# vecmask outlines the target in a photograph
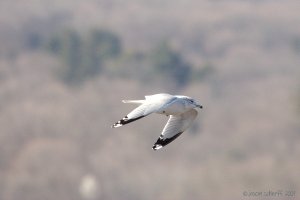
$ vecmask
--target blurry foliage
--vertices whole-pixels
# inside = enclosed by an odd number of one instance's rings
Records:
[[[248,157],[247,152],[243,151],[245,150],[241,148],[235,148],[228,150],[227,154],[229,159],[235,162],[241,162],[247,159]]]
[[[105,74],[109,76],[113,76],[118,78],[127,79],[133,79],[138,81],[139,82],[144,83],[148,83],[149,81],[153,81],[154,76],[153,75],[151,71],[151,67],[148,63],[147,59],[147,55],[146,53],[138,52],[124,52],[117,58],[119,59],[114,59],[109,62],[106,63]]]
[[[192,76],[193,79],[198,80],[203,80],[208,77],[215,72],[215,68],[214,68],[213,64],[212,64],[208,62],[203,65],[201,69],[197,70],[194,71],[191,76]]]
[[[192,70],[191,65],[186,62],[183,58],[181,54],[171,49],[171,48],[168,44],[164,43],[160,45],[152,52],[151,57],[152,62],[157,73],[167,78],[169,78],[175,82],[177,86],[183,86],[187,84],[191,76]]]
[[[297,99],[295,101],[296,109],[299,115],[300,115],[300,89],[297,90],[299,91],[295,93],[297,94],[295,99]]]
[[[114,57],[118,56],[121,52],[121,42],[118,36],[108,31],[100,30],[92,30],[90,34],[87,43],[88,41],[88,50],[90,50],[90,55],[96,57],[93,59],[101,58],[105,59]]]
[[[291,45],[294,51],[298,53],[300,52],[300,37],[296,37],[298,38],[293,38],[292,41]]]
[[[91,30],[87,35],[87,37],[82,36],[77,32],[73,30],[67,30],[62,33],[56,34],[50,38],[46,45],[48,50],[61,58],[65,64],[62,77],[67,83],[76,84],[81,82],[93,76],[97,75],[101,71],[102,65],[107,59],[113,58],[117,56],[121,53],[121,43],[118,37],[114,34],[108,31],[104,30]]]
[[[64,75],[64,79],[68,82],[72,82],[72,81],[80,79],[87,75],[83,72],[88,69],[83,69],[82,62],[82,45],[83,45],[80,37],[76,32],[72,31],[66,31],[61,37],[59,41],[61,47],[60,51],[60,55],[65,63],[66,63],[66,69]]]
[[[167,84],[175,89],[186,86],[192,80],[204,80],[207,76],[213,72],[212,65],[209,63],[198,69],[184,59],[183,54],[175,50],[165,41],[157,44],[152,50],[142,52],[138,51],[134,52],[123,51],[122,46],[122,42],[119,36],[107,30],[101,29],[92,29],[83,33],[73,29],[67,29],[54,32],[49,32],[47,36],[42,34],[37,31],[32,31],[28,33],[25,39],[26,49],[31,50],[37,50],[44,48],[49,52],[59,58],[62,62],[62,66],[58,72],[58,77],[68,84],[75,86],[84,82],[102,73],[104,75],[112,75],[121,78],[126,78],[138,80],[139,82],[146,83],[158,81],[162,84]]]
[[[27,48],[33,50],[38,48],[42,46],[42,42],[43,40],[42,35],[36,32],[31,32],[26,35],[25,44],[25,48]]]
[[[134,52],[122,51],[121,55],[116,59],[114,59],[109,62],[105,63],[105,75],[114,76],[119,78],[128,79],[133,79],[138,81],[143,84],[158,83],[164,85],[169,84],[173,89],[177,89],[185,86],[193,80],[200,81],[204,80],[207,76],[214,72],[212,65],[209,63],[207,63],[199,69],[195,69],[197,68],[185,60],[182,54],[172,49],[168,43],[164,42],[158,44],[150,51],[141,52],[141,51]]]

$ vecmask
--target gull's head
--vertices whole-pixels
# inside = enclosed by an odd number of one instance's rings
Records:
[[[198,108],[202,109],[203,107],[201,104],[190,97],[184,96],[180,97],[183,98],[185,101],[186,103],[186,107],[187,106],[191,108]]]

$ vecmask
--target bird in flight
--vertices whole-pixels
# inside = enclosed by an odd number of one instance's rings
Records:
[[[119,127],[142,118],[152,113],[162,114],[170,117],[162,132],[158,139],[151,149],[157,150],[168,144],[174,140],[179,136],[189,127],[196,117],[198,113],[195,108],[201,108],[202,110],[202,105],[201,105],[193,99],[191,97],[179,95],[172,95],[163,93],[161,94],[157,94],[146,96],[144,100],[123,100],[122,103],[129,103],[138,104],[139,106],[132,111],[122,119],[112,125],[112,129],[113,128]]]

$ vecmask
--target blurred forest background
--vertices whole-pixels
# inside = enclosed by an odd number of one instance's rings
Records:
[[[75,200],[122,199],[126,200],[153,199],[173,200],[186,199],[250,199],[242,195],[244,191],[295,190],[298,199],[300,191],[300,24],[299,0],[229,0],[162,0],[42,0],[1,0],[0,8],[0,199],[5,200]],[[158,137],[167,119],[163,116],[153,115],[118,129],[110,129],[111,125],[129,112],[134,107],[120,103],[122,99],[139,99],[146,95],[163,92],[187,95],[199,100],[204,106],[191,129],[161,151],[153,151],[151,147]]]

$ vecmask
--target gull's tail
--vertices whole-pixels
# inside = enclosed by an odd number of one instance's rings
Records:
[[[129,103],[138,104],[142,104],[146,101],[144,100],[122,100],[123,103]]]

